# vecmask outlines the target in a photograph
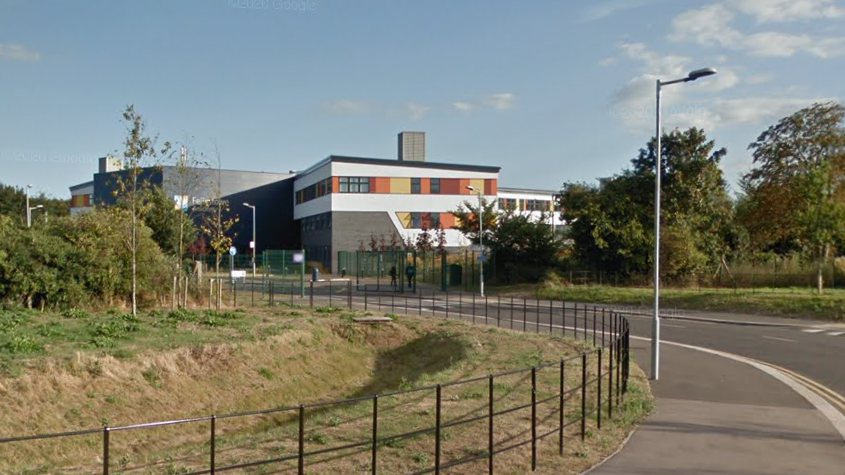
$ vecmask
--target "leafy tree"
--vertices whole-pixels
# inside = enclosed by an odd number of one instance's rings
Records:
[[[662,163],[661,258],[663,275],[673,280],[682,280],[706,268],[718,266],[732,242],[727,234],[732,217],[732,206],[719,165],[726,152],[725,148],[715,150],[715,143],[707,138],[701,129],[691,128],[684,131],[677,130],[664,134],[662,140]],[[645,274],[650,269],[654,235],[654,171],[656,159],[656,140],[652,139],[632,162],[632,168],[602,182],[597,186],[575,183],[564,183],[560,198],[561,216],[568,224],[569,237],[573,242],[573,256],[581,263],[608,271],[631,275]]]
[[[220,170],[222,169],[222,157],[215,143],[215,150],[217,173],[214,177],[212,188],[213,197],[211,201],[199,208],[201,215],[201,230],[208,238],[209,245],[215,253],[215,273],[219,275],[219,268],[222,256],[231,247],[234,236],[231,232],[231,228],[238,222],[238,215],[231,215],[228,200],[223,199]]]
[[[507,280],[511,281],[515,278],[523,278],[535,281],[544,275],[546,270],[555,265],[561,246],[550,226],[546,222],[548,216],[542,215],[535,219],[530,213],[520,213],[514,210],[507,210],[499,213],[495,222],[489,233],[485,232],[485,246],[489,248],[495,259],[495,265],[503,270]]]
[[[820,294],[823,290],[823,266],[830,256],[835,245],[845,239],[845,161],[845,125],[845,109],[841,104],[829,102],[815,104],[784,118],[764,131],[748,148],[753,151],[755,167],[743,177],[741,184],[747,197],[740,215],[741,222],[746,226],[756,249],[785,253],[798,250],[817,264],[817,289]]]
[[[137,315],[137,284],[138,262],[137,256],[138,250],[138,230],[142,222],[144,214],[149,210],[149,182],[145,177],[147,172],[146,168],[157,163],[159,157],[168,153],[170,149],[170,143],[166,141],[162,150],[156,150],[156,137],[149,137],[146,132],[146,124],[141,114],[130,103],[122,113],[126,129],[125,148],[123,153],[124,161],[124,171],[116,175],[116,180],[114,192],[119,204],[124,206],[130,211],[131,223],[128,232],[128,245],[131,251],[131,273],[132,277],[131,304],[133,315]]]
[[[26,212],[26,193],[24,188],[7,185],[0,183],[0,214],[8,216],[12,218],[11,224],[25,225]],[[59,217],[69,215],[69,204],[68,200],[60,199],[47,196],[43,193],[35,195],[30,194],[30,206],[34,206],[43,205],[44,219],[45,222],[47,217]],[[40,218],[33,215],[32,219],[35,224]]]
[[[458,230],[475,244],[479,244],[479,223],[478,214],[479,206],[469,201],[464,201],[457,209],[452,212],[456,219],[456,224],[453,228]],[[489,231],[495,225],[497,214],[495,208],[495,202],[481,198],[481,206],[484,221],[483,226],[485,242]]]
[[[427,227],[423,227],[421,232],[417,236],[415,245],[417,250],[428,251],[433,248],[433,241],[431,233]]]

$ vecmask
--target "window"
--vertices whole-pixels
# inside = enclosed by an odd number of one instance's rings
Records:
[[[440,213],[438,212],[433,212],[431,213],[430,214],[430,219],[429,228],[431,229],[435,229],[439,228],[441,224],[440,221]]]
[[[547,211],[549,208],[549,201],[543,200],[525,200],[525,211]]]
[[[339,193],[369,193],[370,183],[369,177],[339,177]]]
[[[440,194],[440,178],[431,178],[430,181],[430,193],[433,194]]]
[[[330,177],[306,187],[296,192],[295,199],[296,204],[300,204],[323,196],[332,193],[331,186],[332,179]]]
[[[410,227],[413,228],[421,228],[422,226],[422,217],[421,213],[417,212],[412,212],[411,215],[411,223]]]
[[[411,178],[411,193],[414,194],[420,194],[421,192],[421,179],[419,178]]]

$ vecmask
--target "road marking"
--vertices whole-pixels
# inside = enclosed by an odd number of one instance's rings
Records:
[[[762,338],[780,341],[789,342],[796,342],[796,340],[794,340],[783,338],[768,336],[763,335]]]
[[[669,324],[665,323],[661,323],[661,325],[665,327],[682,328],[687,328],[685,326]]]
[[[830,332],[832,333],[827,333],[828,336],[838,336],[845,335],[845,332]]]
[[[811,333],[813,334],[818,333],[825,331],[824,329],[817,329],[809,328],[807,329],[802,329],[802,332]]]

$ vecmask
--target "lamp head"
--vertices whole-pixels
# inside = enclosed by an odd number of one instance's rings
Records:
[[[713,75],[717,74],[717,69],[710,67],[705,68],[694,70],[688,73],[687,80],[689,81],[693,81],[699,78]]]
[[[467,185],[466,188],[467,189],[471,191],[475,191],[474,187],[470,185]]]

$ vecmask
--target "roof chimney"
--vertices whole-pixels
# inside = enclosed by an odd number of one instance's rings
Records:
[[[425,132],[418,132],[404,131],[398,134],[398,161],[412,161],[425,162]]]

